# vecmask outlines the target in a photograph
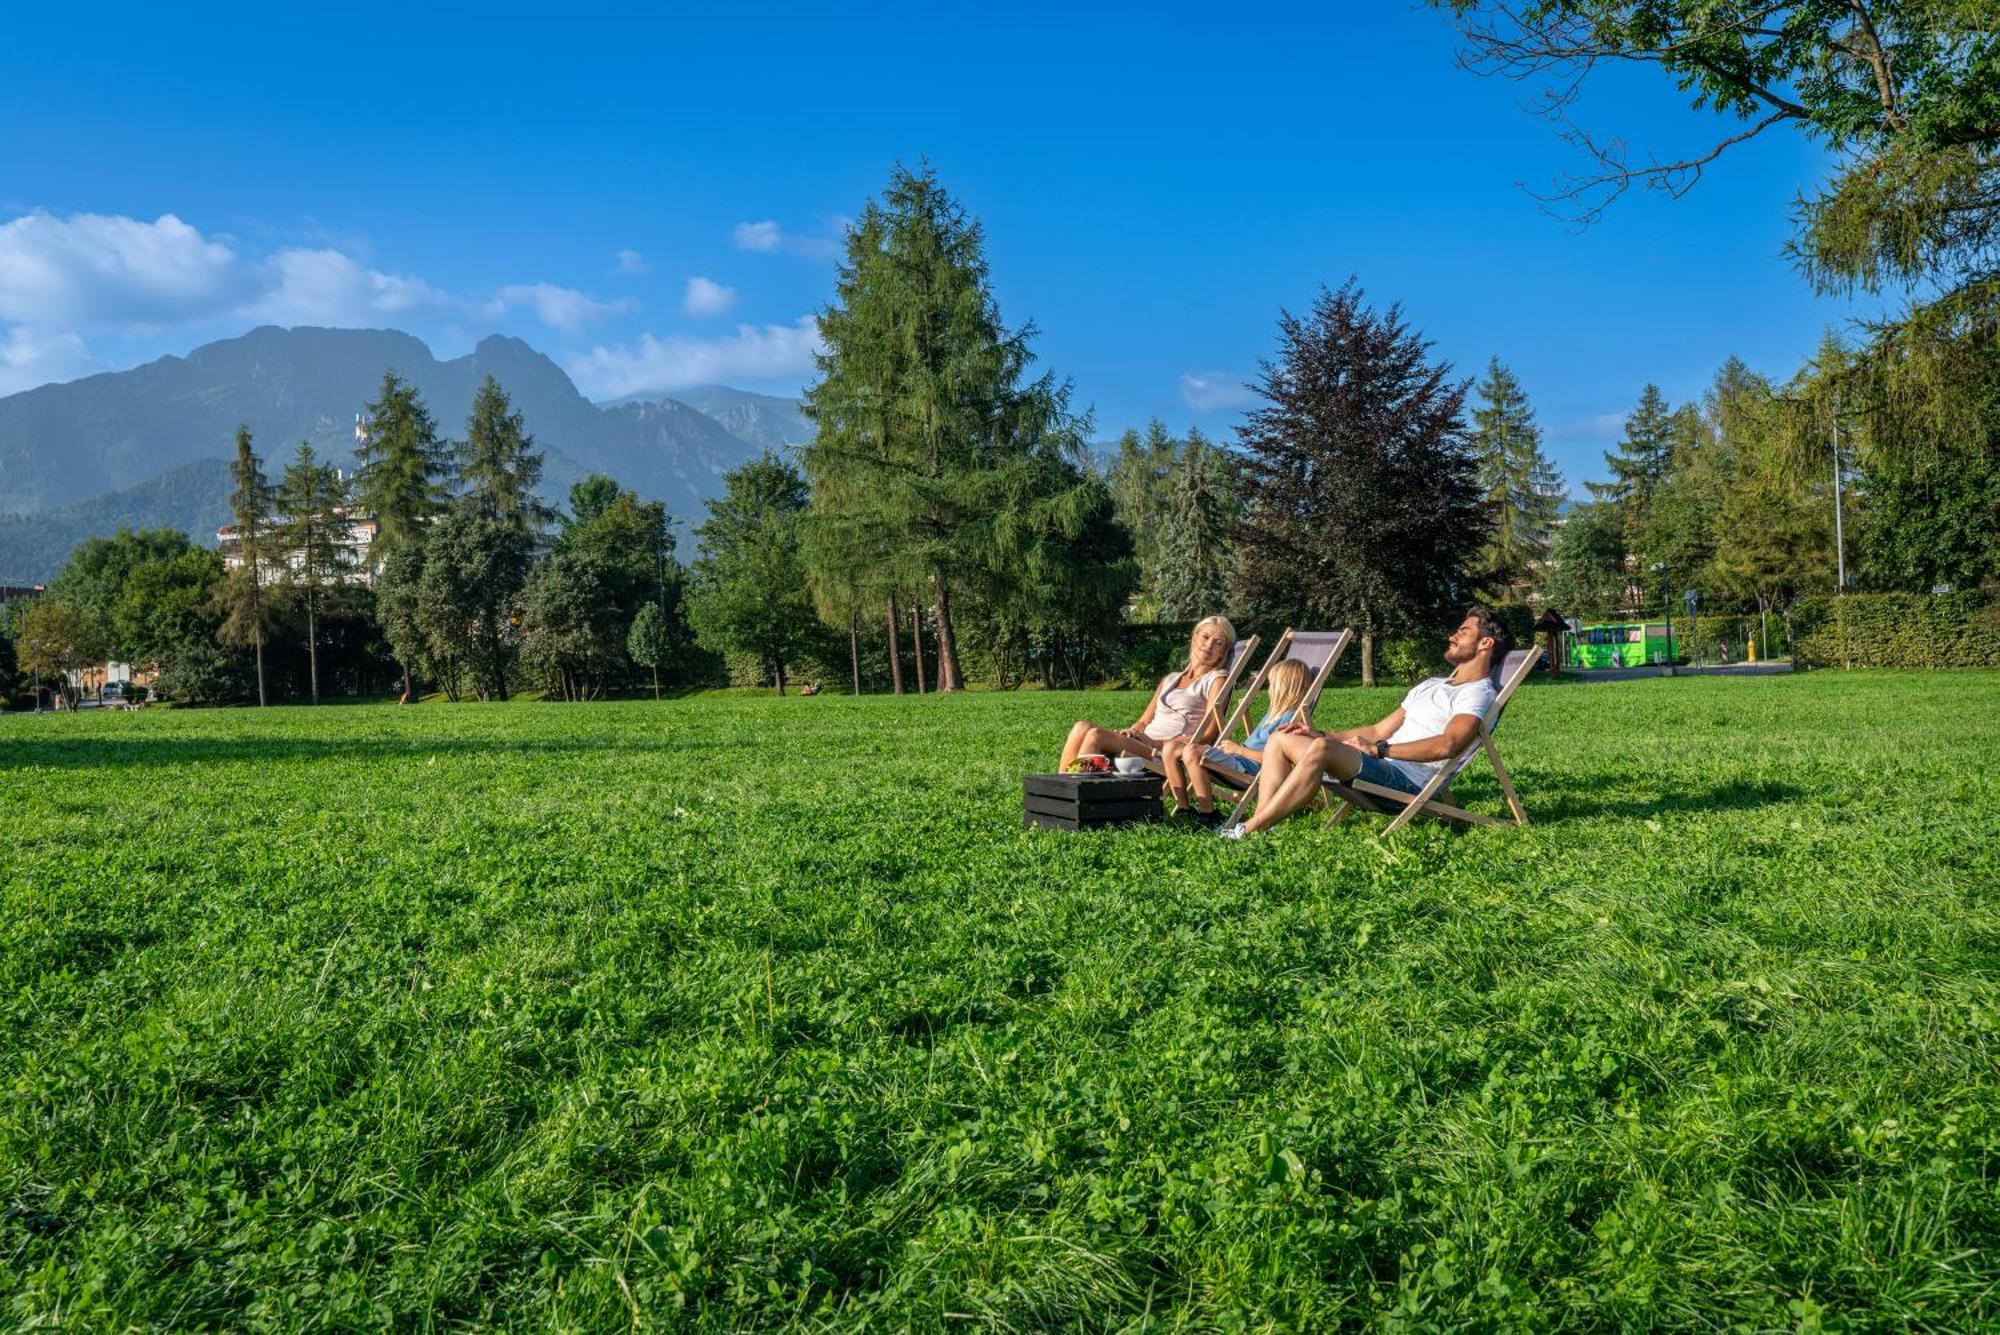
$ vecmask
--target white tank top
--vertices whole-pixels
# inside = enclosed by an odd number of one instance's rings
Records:
[[[1144,730],[1144,735],[1153,741],[1162,742],[1192,735],[1199,731],[1206,717],[1209,693],[1222,677],[1219,669],[1212,669],[1202,675],[1188,689],[1177,686],[1182,672],[1172,672],[1163,677],[1156,691],[1156,707],[1152,718]]]

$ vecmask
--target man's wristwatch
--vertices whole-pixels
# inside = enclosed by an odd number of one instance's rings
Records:
[[[1372,751],[1375,758],[1380,759],[1386,759],[1390,744],[1387,740],[1378,740],[1373,743]]]

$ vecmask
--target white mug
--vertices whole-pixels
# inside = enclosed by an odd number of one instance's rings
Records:
[[[1142,757],[1127,755],[1120,755],[1113,761],[1116,772],[1126,775],[1137,775],[1145,772],[1145,762]]]

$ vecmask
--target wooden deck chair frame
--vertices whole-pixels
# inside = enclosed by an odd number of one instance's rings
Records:
[[[1246,690],[1242,704],[1242,722],[1248,725],[1247,710],[1272,668],[1284,659],[1300,637],[1309,635],[1319,640],[1329,635],[1334,638],[1326,656],[1311,678],[1293,717],[1309,721],[1325,685],[1354,636],[1350,628],[1342,628],[1335,632],[1310,632],[1287,628],[1269,657],[1263,670]],[[1237,807],[1241,807],[1256,782],[1256,776],[1247,776],[1240,770],[1204,758],[1203,769],[1216,783],[1239,792]]]
[[[1534,669],[1539,651],[1531,648],[1511,652],[1503,664],[1501,686],[1475,737],[1462,750],[1442,764],[1422,790],[1414,795],[1358,779],[1341,782],[1328,777],[1323,780],[1323,791],[1341,800],[1326,824],[1335,825],[1355,808],[1384,814],[1395,813],[1379,837],[1385,838],[1420,814],[1470,825],[1498,825],[1506,822],[1461,808],[1451,801],[1450,786],[1476,752],[1486,753],[1506,800],[1514,825],[1525,826],[1529,820],[1492,737],[1509,700]]]

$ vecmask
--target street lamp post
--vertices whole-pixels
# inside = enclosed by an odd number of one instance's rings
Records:
[[[1660,579],[1665,618],[1667,645],[1665,675],[1671,677],[1676,675],[1673,633],[1671,614],[1671,595],[1668,577],[1668,566],[1663,562],[1654,562],[1651,569]]]

